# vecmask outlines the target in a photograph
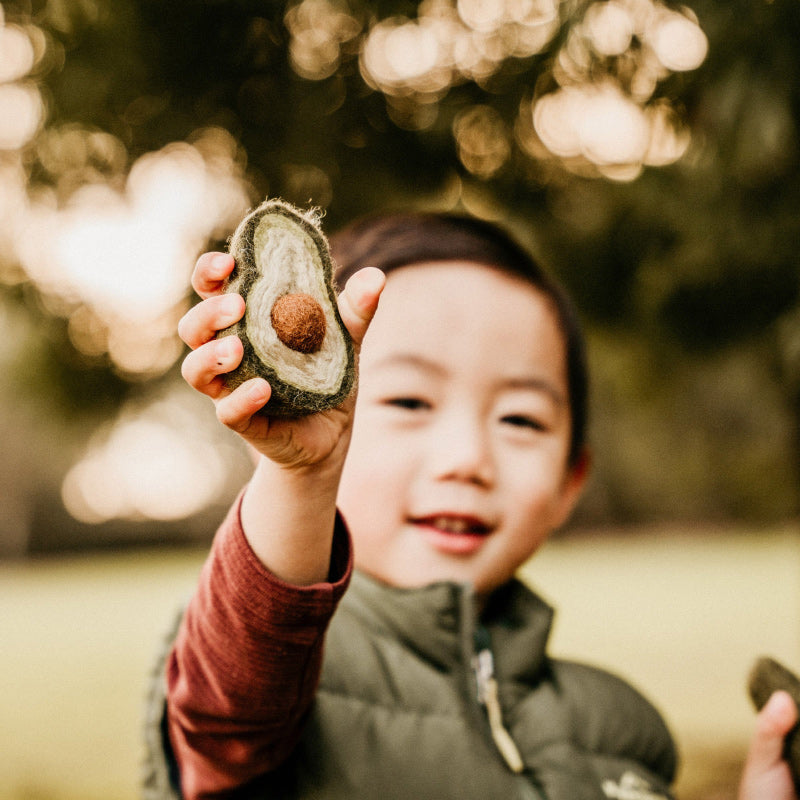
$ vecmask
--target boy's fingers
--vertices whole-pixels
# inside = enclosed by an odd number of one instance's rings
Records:
[[[228,327],[242,318],[245,310],[245,301],[238,293],[229,293],[209,297],[196,305],[185,314],[178,324],[178,333],[180,337],[190,348],[195,349],[213,339],[218,331]]]
[[[243,353],[243,345],[237,336],[228,336],[209,342],[199,347],[187,355],[182,364],[181,373],[186,382],[196,390],[213,398],[219,397],[224,388],[219,376],[235,369],[241,361]]]
[[[353,338],[356,346],[360,346],[369,325],[377,309],[380,295],[385,285],[386,279],[385,274],[376,268],[369,267],[360,270],[351,277],[339,297],[339,309],[344,323]]]
[[[199,296],[205,299],[220,292],[225,279],[229,276],[234,267],[234,259],[230,254],[215,252],[201,254],[197,261],[192,276],[191,283],[194,290]]]
[[[756,728],[750,751],[752,758],[763,764],[774,764],[782,760],[784,749],[784,739],[798,719],[798,710],[791,696],[786,691],[775,691],[757,717]]]
[[[752,774],[761,774],[778,765],[783,759],[785,738],[798,719],[798,710],[791,696],[786,691],[775,691],[757,716],[755,731],[747,755],[746,771]]]
[[[739,800],[796,800],[789,765],[784,761],[785,747],[785,738],[798,719],[798,710],[791,696],[786,691],[775,691],[758,715],[754,734],[748,751],[739,791]]]
[[[220,422],[229,428],[242,435],[248,434],[251,438],[265,435],[269,424],[268,418],[263,416],[253,417],[265,404],[272,393],[269,384],[263,378],[254,378],[242,384],[231,393],[217,402],[216,406],[217,416]]]

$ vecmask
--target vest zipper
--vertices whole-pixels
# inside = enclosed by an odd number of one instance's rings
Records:
[[[524,769],[524,763],[515,742],[503,723],[498,693],[498,684],[494,674],[494,661],[492,652],[489,646],[489,633],[480,626],[475,633],[476,654],[472,657],[472,665],[476,677],[478,702],[486,709],[491,734],[496,747],[513,773],[520,774]]]

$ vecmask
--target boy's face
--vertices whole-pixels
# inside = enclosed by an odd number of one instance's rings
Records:
[[[498,270],[463,262],[406,266],[391,274],[361,351],[359,389],[353,435],[339,494],[339,505],[353,535],[357,566],[377,578],[397,586],[417,586],[443,580],[472,583],[480,595],[503,584],[569,514],[583,486],[583,470],[567,468],[571,424],[563,337],[547,299],[532,286]]]

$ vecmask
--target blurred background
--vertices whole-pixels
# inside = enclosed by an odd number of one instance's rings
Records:
[[[639,684],[663,707],[683,745],[682,797],[731,798],[752,717],[744,692],[747,668],[762,650],[800,669],[800,204],[800,4],[791,0],[505,0],[34,0],[0,3],[0,493],[0,637],[5,655],[0,684],[0,798],[135,798],[145,673],[161,632],[191,588],[216,524],[248,473],[249,463],[235,439],[217,425],[211,405],[182,385],[177,320],[195,301],[188,282],[198,254],[222,247],[243,212],[267,195],[322,209],[327,231],[371,210],[414,207],[464,211],[506,224],[566,283],[578,302],[590,341],[594,474],[586,497],[570,526],[534,560],[526,574],[560,609],[556,649],[609,666]]]

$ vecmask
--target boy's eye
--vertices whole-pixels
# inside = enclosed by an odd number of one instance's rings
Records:
[[[545,427],[539,420],[533,417],[524,415],[507,415],[501,418],[502,422],[514,427],[525,428],[537,431],[544,431]]]
[[[429,403],[419,398],[407,397],[400,397],[396,398],[391,398],[385,401],[387,405],[411,411],[428,409],[430,407]]]

